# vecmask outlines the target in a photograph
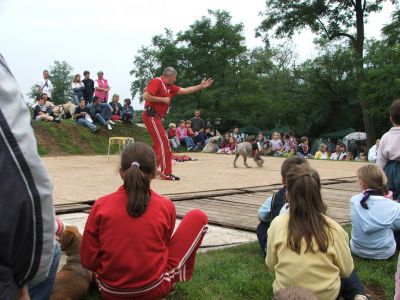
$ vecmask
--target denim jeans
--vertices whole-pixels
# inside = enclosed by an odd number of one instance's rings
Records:
[[[96,113],[94,117],[94,121],[96,121],[102,125],[102,126],[106,126],[108,124],[106,120],[105,119],[102,114],[98,113]]]
[[[80,101],[83,97],[83,92],[80,90],[74,90],[73,101],[73,103],[77,106],[79,106],[80,102]]]
[[[104,106],[106,107],[102,107],[101,112],[102,117],[103,117],[105,121],[106,119],[106,121],[111,120],[112,116],[112,114],[109,108],[107,107],[109,106]]]
[[[181,144],[183,141],[184,143],[185,144],[187,148],[195,146],[194,145],[194,143],[192,138],[188,137],[184,137],[180,139]]]
[[[61,254],[61,250],[59,242],[56,242],[55,250],[52,263],[47,278],[43,281],[36,284],[29,284],[28,286],[30,298],[32,300],[45,300],[50,299],[50,297],[57,272]]]
[[[96,127],[93,123],[89,121],[84,118],[79,118],[78,120],[77,118],[77,123],[81,125],[85,126],[92,130],[96,129]]]
[[[195,135],[193,139],[195,144],[198,144],[205,145],[206,135],[204,132],[200,132],[196,137]]]

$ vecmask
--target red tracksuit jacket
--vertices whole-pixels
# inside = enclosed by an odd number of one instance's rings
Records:
[[[156,281],[165,272],[168,256],[168,250],[167,246],[174,230],[176,215],[175,206],[170,200],[152,191],[146,212],[141,216],[136,218],[129,216],[127,212],[127,195],[123,186],[115,192],[98,199],[93,206],[86,224],[81,246],[81,262],[84,267],[97,273],[98,278],[101,282],[113,287],[125,289],[134,289],[146,286]]]

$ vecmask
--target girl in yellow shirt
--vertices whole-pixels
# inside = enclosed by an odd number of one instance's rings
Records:
[[[286,177],[287,189],[287,197],[289,205],[289,212],[274,219],[268,231],[266,264],[270,270],[275,272],[276,279],[273,284],[274,293],[285,288],[295,286],[305,288],[313,292],[321,300],[333,300],[340,296],[346,299],[366,299],[362,285],[355,272],[349,245],[348,235],[340,225],[325,215],[327,208],[322,199],[320,179],[316,171],[306,166],[299,165],[293,167]]]

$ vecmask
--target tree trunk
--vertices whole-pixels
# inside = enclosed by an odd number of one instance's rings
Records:
[[[364,1],[360,0],[356,0],[356,4],[355,8],[356,12],[356,28],[357,32],[356,39],[354,45],[356,64],[357,93],[357,97],[361,107],[362,111],[363,120],[367,137],[368,148],[372,147],[375,143],[376,137],[376,133],[374,121],[368,112],[368,106],[367,102],[363,99],[362,94],[362,85],[365,79],[364,67],[363,62],[364,38],[365,38],[364,31],[364,14],[362,5]]]

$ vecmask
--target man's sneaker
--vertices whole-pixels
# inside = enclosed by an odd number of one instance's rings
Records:
[[[107,122],[108,124],[115,125],[115,122],[111,121],[113,120],[108,120]]]
[[[162,174],[161,172],[160,177],[160,179],[163,180],[180,180],[180,178],[171,174],[167,175],[168,174]]]
[[[112,126],[111,128],[110,124],[107,124],[106,126],[108,130],[112,130]]]

